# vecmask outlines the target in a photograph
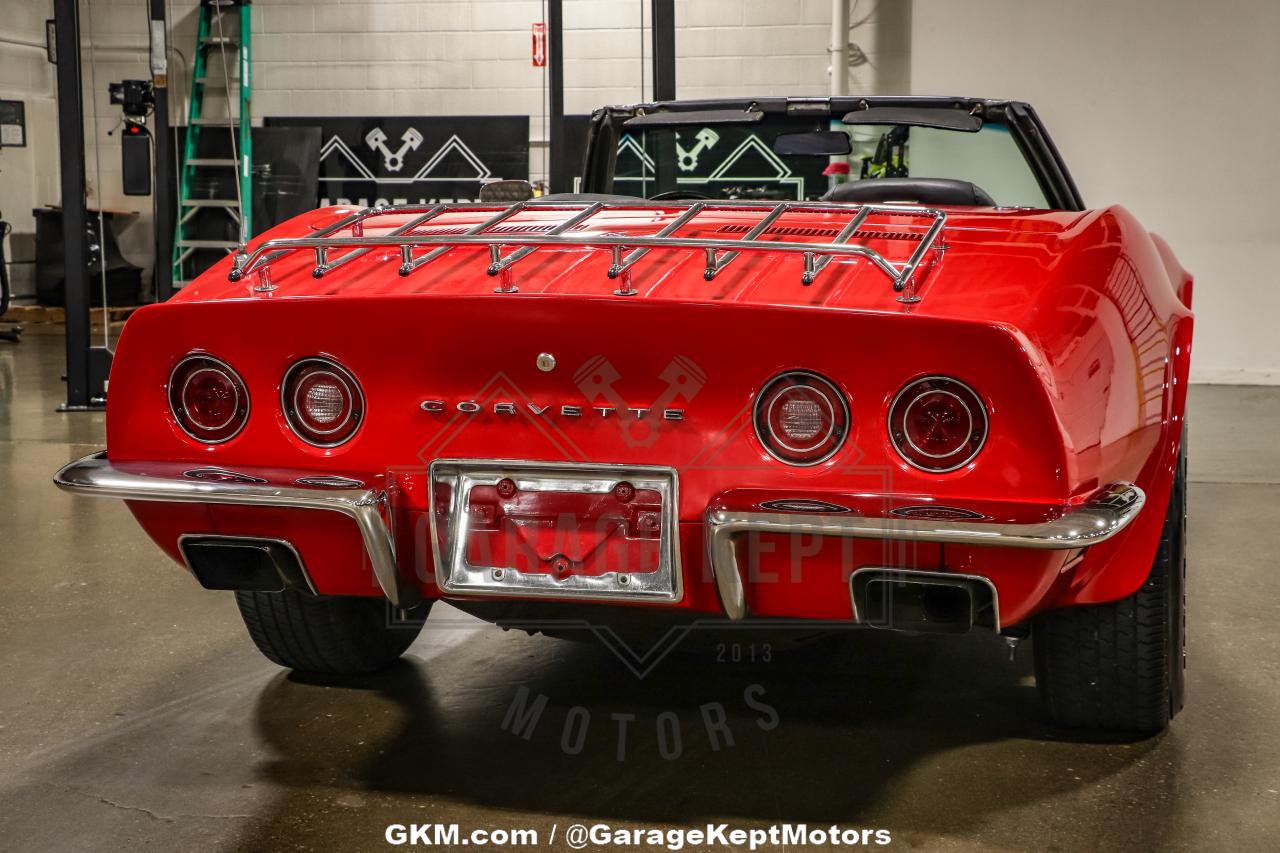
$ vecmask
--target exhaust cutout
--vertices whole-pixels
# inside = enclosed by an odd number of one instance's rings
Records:
[[[216,535],[187,535],[179,537],[179,548],[190,571],[204,588],[212,590],[279,592],[289,588],[315,593],[300,556],[292,545],[284,540]]]
[[[997,592],[988,579],[972,575],[876,568],[863,568],[854,572],[850,579],[855,621],[859,624],[890,630],[937,633],[965,633],[976,627],[1000,632]]]

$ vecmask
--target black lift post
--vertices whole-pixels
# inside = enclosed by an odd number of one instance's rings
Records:
[[[675,0],[652,0],[651,9],[651,21],[653,65],[653,101],[675,100],[676,96],[675,37]]]
[[[58,123],[60,150],[62,219],[64,241],[65,319],[67,364],[66,369],[67,397],[61,411],[86,411],[104,408],[111,353],[108,348],[90,346],[90,303],[86,221],[84,128],[81,88],[80,42],[78,0],[54,0]]]
[[[563,13],[561,0],[547,0],[548,81],[549,93],[548,113],[549,135],[549,191],[553,193],[572,191],[572,169],[567,161],[565,146],[563,57]]]
[[[171,132],[169,114],[166,0],[149,0],[149,30],[151,41],[151,67],[154,99],[152,136],[154,144],[154,170],[153,193],[156,260],[153,273],[153,289],[157,303],[165,301],[172,295],[172,261],[176,211],[176,181],[174,173],[172,149],[174,141]]]

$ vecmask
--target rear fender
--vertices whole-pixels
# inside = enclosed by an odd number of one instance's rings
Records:
[[[1167,375],[1166,415],[1158,443],[1137,480],[1146,492],[1147,502],[1141,514],[1127,529],[1113,539],[1088,550],[1057,605],[1097,604],[1120,600],[1134,593],[1146,580],[1157,550],[1171,494],[1184,432],[1193,320],[1189,315],[1176,320]]]

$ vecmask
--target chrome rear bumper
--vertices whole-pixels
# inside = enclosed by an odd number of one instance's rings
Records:
[[[743,619],[747,614],[745,587],[739,566],[735,537],[745,533],[767,533],[809,535],[886,540],[905,540],[929,543],[1049,550],[1082,549],[1109,539],[1134,520],[1146,500],[1143,491],[1131,483],[1116,483],[1100,491],[1084,503],[1051,520],[1032,523],[1005,523],[965,520],[948,520],[777,512],[736,511],[713,507],[707,513],[707,539],[715,580],[725,612],[732,619]]]
[[[384,490],[367,488],[337,488],[296,483],[286,486],[228,472],[229,476],[241,479],[217,480],[190,477],[192,470],[207,471],[187,463],[148,463],[134,472],[114,466],[103,451],[70,463],[55,473],[54,482],[58,487],[75,494],[140,501],[266,506],[336,512],[353,520],[357,526],[375,575],[387,598],[397,607],[408,608],[420,601],[420,591],[402,580],[397,569],[394,541],[382,514],[388,499]]]
[[[713,506],[706,515],[706,539],[719,596],[727,617],[737,620],[747,616],[745,585],[740,569],[735,538],[744,533],[790,534],[1050,550],[1078,550],[1107,540],[1127,526],[1138,514],[1146,500],[1141,488],[1120,482],[1101,490],[1087,501],[1047,521],[1019,523],[734,510]],[[381,488],[346,488],[292,481],[289,486],[225,471],[231,479],[208,479],[191,475],[216,469],[194,469],[192,463],[156,463],[113,465],[102,451],[64,466],[53,478],[58,487],[75,494],[140,501],[263,506],[335,512],[354,520],[378,582],[389,601],[397,607],[409,608],[421,601],[421,591],[402,577],[397,567],[394,539],[386,519],[387,493]]]

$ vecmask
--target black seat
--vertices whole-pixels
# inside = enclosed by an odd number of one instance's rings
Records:
[[[891,202],[905,202],[929,205],[996,206],[995,201],[983,189],[968,181],[940,178],[914,178],[893,178],[865,179],[843,183],[836,186],[823,196],[823,201],[868,203]]]

